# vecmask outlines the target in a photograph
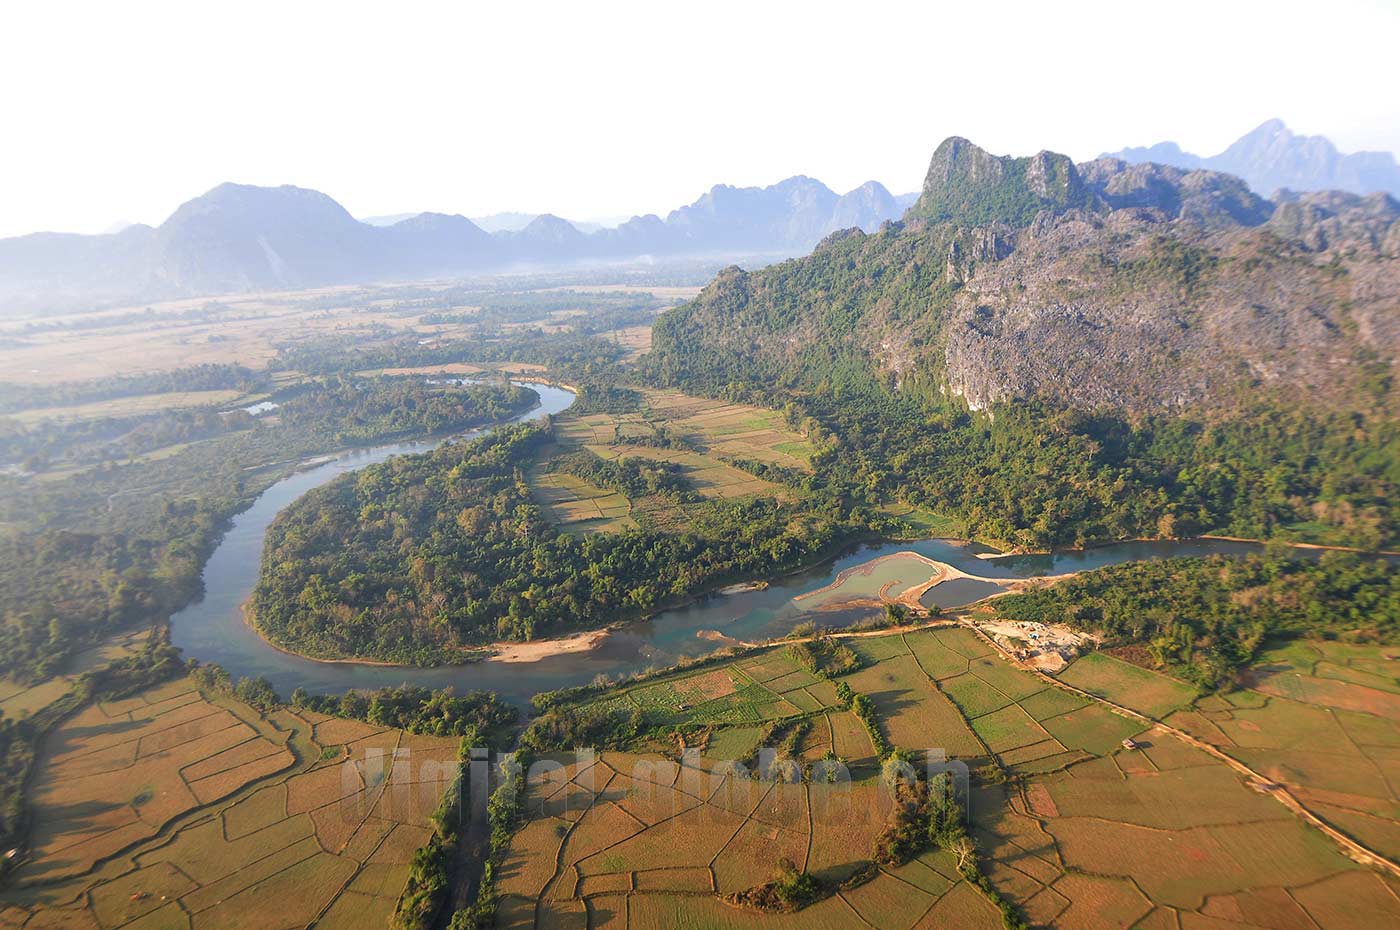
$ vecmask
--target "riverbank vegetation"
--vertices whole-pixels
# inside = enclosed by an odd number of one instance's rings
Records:
[[[431,385],[405,379],[340,379],[304,383],[277,396],[284,402],[270,419],[254,418],[245,412],[155,413],[144,418],[145,436],[159,435],[172,422],[218,422],[215,435],[179,446],[172,456],[102,460],[67,474],[0,477],[0,652],[0,675],[32,683],[59,673],[73,653],[121,628],[162,621],[198,593],[202,566],[233,515],[307,456],[382,439],[482,425],[527,409],[537,399],[534,391],[505,384]],[[69,427],[62,422],[35,427],[62,436]],[[63,447],[80,457],[86,447],[80,443]]]
[[[1400,644],[1400,575],[1392,561],[1345,552],[1327,552],[1315,560],[1285,553],[1238,557],[1182,558],[1116,565],[1084,572],[1047,587],[996,599],[995,609],[1009,619],[1061,622],[1102,635],[1108,643],[1144,644],[1154,665],[1168,669],[1201,686],[1214,689],[1232,684],[1239,669],[1253,660],[1267,639],[1285,636],[1329,637],[1364,643]]]
[[[283,647],[319,657],[358,656],[414,662],[438,662],[462,657],[461,648],[500,639],[530,639],[640,616],[736,580],[770,575],[813,561],[864,527],[848,512],[759,497],[708,500],[698,508],[665,468],[601,463],[587,472],[597,480],[647,490],[647,497],[685,509],[687,528],[679,533],[643,529],[576,537],[547,520],[522,477],[552,442],[548,427],[521,426],[497,431],[476,443],[450,443],[422,456],[397,458],[318,488],[282,514],[269,531],[262,573],[252,604],[259,632]]]

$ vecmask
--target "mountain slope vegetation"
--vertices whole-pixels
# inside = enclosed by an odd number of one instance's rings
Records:
[[[790,417],[809,417],[832,437],[822,472],[960,514],[981,534],[1026,546],[1126,535],[1212,531],[1254,536],[1281,535],[1366,546],[1394,542],[1400,525],[1392,502],[1400,473],[1393,365],[1400,343],[1400,206],[1386,195],[1306,194],[1266,202],[1230,175],[1103,159],[1080,166],[1048,152],[1026,159],[996,158],[960,139],[949,139],[934,154],[923,195],[900,224],[830,236],[812,255],[752,273],[728,268],[693,301],[666,314],[656,323],[651,371],[658,380],[691,390],[788,403]]]

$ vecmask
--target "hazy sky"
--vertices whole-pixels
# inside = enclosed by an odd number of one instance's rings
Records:
[[[874,177],[897,192],[917,189],[933,147],[947,135],[962,135],[998,153],[1027,154],[1046,147],[1084,159],[1105,150],[1169,139],[1209,155],[1264,120],[1278,115],[1296,131],[1327,134],[1344,149],[1400,149],[1400,95],[1396,94],[1400,0],[1103,2],[842,2],[566,3],[138,2],[75,2],[6,3],[0,13],[0,236],[44,229],[96,232],[122,219],[158,223],[181,202],[225,180],[315,187],[360,216],[431,209],[475,215],[504,210],[547,211],[578,218],[664,211],[693,199],[714,183],[765,184],[803,172],[842,192]]]

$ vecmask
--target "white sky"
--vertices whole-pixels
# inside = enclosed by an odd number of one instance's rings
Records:
[[[0,236],[49,229],[96,232],[121,219],[158,223],[180,203],[223,181],[314,186],[360,216],[430,209],[476,215],[503,210],[548,211],[574,218],[668,211],[716,183],[765,184],[803,172],[842,192],[874,177],[898,193],[918,189],[931,151],[947,135],[960,134],[998,153],[1027,154],[1046,147],[1083,159],[1107,150],[1171,139],[1198,153],[1213,154],[1266,118],[1281,117],[1296,131],[1329,135],[1345,152],[1367,147],[1400,151],[1400,0],[1017,2],[726,2],[378,2],[41,2],[6,2],[0,17]]]

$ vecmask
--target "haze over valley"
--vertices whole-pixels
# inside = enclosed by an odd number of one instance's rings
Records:
[[[4,13],[10,166],[0,268],[0,928],[102,930],[935,930],[1369,930],[1400,924],[1400,118],[1385,91],[1398,11],[1368,2],[1055,8],[757,7],[263,7],[54,5]]]

